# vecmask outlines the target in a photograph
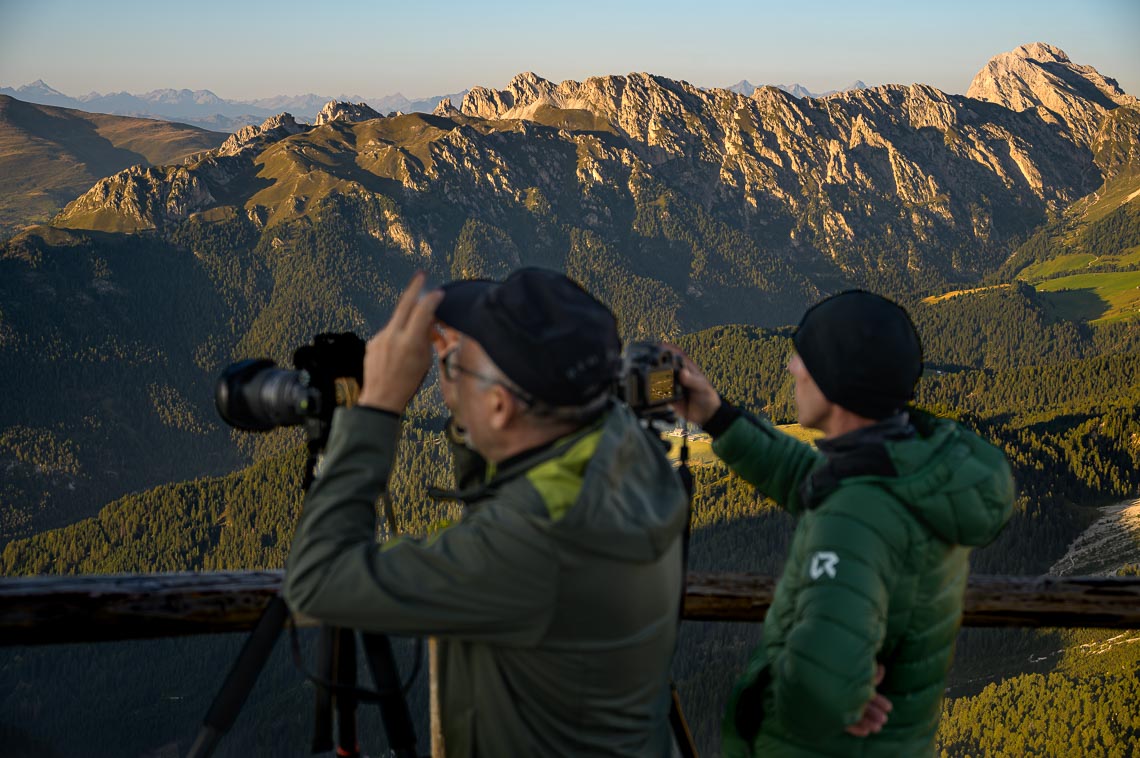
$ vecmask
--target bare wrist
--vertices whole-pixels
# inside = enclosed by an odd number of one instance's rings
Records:
[[[385,411],[399,415],[403,414],[408,401],[402,402],[394,399],[390,396],[380,392],[372,393],[362,392],[358,400],[358,405],[375,409]]]

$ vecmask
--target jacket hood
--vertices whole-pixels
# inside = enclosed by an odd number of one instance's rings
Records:
[[[597,432],[581,437],[561,454],[546,461],[528,472],[527,477],[543,497],[551,514],[551,534],[557,539],[573,543],[578,549],[632,562],[656,561],[682,535],[688,519],[688,498],[678,474],[664,453],[661,441],[642,428],[633,412],[625,404],[615,403]]]
[[[949,543],[975,547],[987,544],[995,538],[1010,516],[1014,497],[1014,483],[1008,462],[1000,450],[958,424],[914,411],[911,417],[918,434],[909,440],[886,441],[885,446],[898,474],[897,478],[885,478],[881,484],[905,503],[914,515],[925,523],[942,539]]]

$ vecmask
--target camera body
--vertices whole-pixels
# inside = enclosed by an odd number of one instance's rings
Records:
[[[311,344],[301,346],[294,352],[293,361],[296,370],[279,369],[273,361],[266,359],[251,359],[232,364],[224,370],[215,387],[215,404],[223,420],[233,427],[248,431],[270,431],[281,426],[307,425],[312,436],[327,428],[336,406],[352,404],[363,380],[364,340],[352,333],[324,333],[316,336]]]
[[[681,356],[654,342],[636,342],[629,345],[623,353],[621,368],[615,384],[615,394],[640,416],[667,418],[673,415],[670,405],[683,397],[683,390],[679,376],[683,363]]]

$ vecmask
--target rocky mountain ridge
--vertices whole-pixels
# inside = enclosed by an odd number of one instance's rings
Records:
[[[223,144],[219,150],[219,156],[229,156],[236,155],[249,150],[308,130],[310,125],[298,123],[291,114],[281,113],[267,119],[257,126],[248,126],[231,135]]]
[[[799,298],[839,281],[862,284],[878,281],[969,282],[996,268],[1029,231],[1136,159],[1140,146],[1140,112],[1128,96],[1103,94],[1108,81],[1090,68],[1063,63],[1055,47],[1029,45],[995,58],[981,77],[990,98],[1021,90],[1005,80],[1047,53],[1064,68],[1063,77],[1053,69],[1029,90],[1040,103],[1066,104],[1063,114],[1043,106],[1019,110],[983,99],[948,94],[927,85],[887,85],[803,100],[770,86],[746,96],[642,73],[554,83],[532,73],[519,74],[502,90],[473,87],[458,108],[443,100],[435,114],[377,118],[355,106],[331,103],[329,113],[344,116],[309,128],[285,114],[236,134],[215,154],[166,172],[129,172],[107,179],[60,214],[56,224],[72,228],[160,230],[218,206],[230,206],[263,229],[309,216],[339,197],[389,208],[368,232],[409,256],[426,257],[448,267],[465,219],[512,240],[528,238],[536,213],[563,228],[577,228],[636,247],[674,225],[676,214],[694,214],[723,240],[717,253],[686,241],[671,264],[681,271],[668,287],[680,297],[692,297],[732,282],[775,292],[779,272],[793,271]],[[506,256],[493,269],[519,259],[519,240],[488,254]],[[448,204],[447,220],[423,209]]]
[[[1014,111],[1035,110],[1044,121],[1060,120],[1072,135],[1086,145],[1092,144],[1107,113],[1121,106],[1140,108],[1140,101],[1124,92],[1115,80],[1102,75],[1092,67],[1073,63],[1063,51],[1051,45],[1039,42],[1021,46],[1012,51],[994,57],[974,78],[967,92],[967,97],[999,104]]]
[[[355,103],[341,102],[333,100],[327,103],[317,116],[314,124],[318,126],[335,121],[362,122],[383,116],[363,102]]]

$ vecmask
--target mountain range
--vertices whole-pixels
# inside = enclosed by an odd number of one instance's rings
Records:
[[[787,85],[783,84],[769,85],[754,85],[746,80],[742,80],[725,88],[749,98],[758,88],[765,86],[773,86],[792,95],[797,98],[819,98],[846,91],[866,89],[867,85],[862,80],[857,80],[843,88],[830,90],[820,93],[814,93],[798,83]]]
[[[400,93],[367,98],[356,95],[341,95],[334,97],[315,94],[276,96],[251,100],[224,100],[209,90],[160,89],[140,94],[121,92],[103,94],[94,92],[76,97],[65,95],[41,80],[32,83],[13,88],[0,86],[0,93],[26,102],[106,114],[175,121],[214,131],[233,132],[245,126],[256,124],[273,115],[287,110],[302,121],[313,122],[319,112],[330,100],[367,102],[380,113],[430,111],[445,97],[461,98],[465,92],[411,100]]]
[[[803,101],[775,88],[760,88],[747,97],[642,73],[554,83],[528,72],[515,77],[503,91],[474,86],[457,105],[445,98],[432,114],[345,120],[307,128],[286,113],[232,137],[218,153],[159,170],[135,168],[105,179],[68,206],[53,223],[59,227],[108,231],[165,230],[199,213],[233,212],[250,220],[259,230],[313,216],[329,203],[388,207],[370,234],[410,256],[423,256],[444,266],[466,223],[480,223],[515,241],[515,228],[550,225],[547,236],[569,223],[608,247],[628,271],[656,272],[662,321],[695,328],[722,320],[742,287],[751,293],[743,318],[760,323],[779,322],[814,294],[840,283],[937,287],[975,281],[1001,264],[1019,239],[1117,174],[1140,153],[1140,108],[1115,83],[1048,46],[1036,43],[995,58],[976,78],[967,96],[950,95],[925,85],[886,85]],[[518,254],[494,244],[488,266],[511,266]],[[647,263],[665,256],[667,266]]]

